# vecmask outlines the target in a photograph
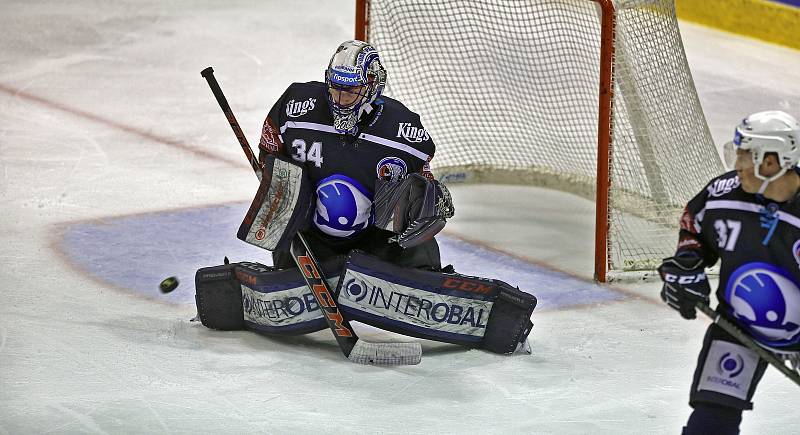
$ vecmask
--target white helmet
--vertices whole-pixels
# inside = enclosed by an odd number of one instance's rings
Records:
[[[334,101],[329,91],[328,96],[329,105],[334,121],[334,128],[341,133],[355,133],[355,127],[364,112],[369,110],[370,104],[380,96],[385,86],[387,73],[381,63],[377,50],[371,45],[363,41],[351,40],[343,43],[339,46],[331,59],[325,74],[326,83],[329,87],[340,88],[351,88],[355,86],[363,86],[362,95],[356,102],[345,106]]]
[[[781,176],[788,170],[796,166],[800,158],[800,124],[793,116],[781,111],[765,111],[752,114],[747,117],[736,127],[733,141],[725,144],[726,161],[732,162],[735,158],[735,149],[750,150],[754,164],[756,177],[763,180],[773,181]],[[768,178],[760,173],[760,165],[763,161],[766,153],[776,153],[781,170],[773,176]]]

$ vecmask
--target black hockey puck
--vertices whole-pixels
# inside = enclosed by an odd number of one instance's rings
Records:
[[[165,294],[171,292],[176,289],[179,283],[178,279],[173,276],[166,278],[160,283],[159,287],[161,292]]]

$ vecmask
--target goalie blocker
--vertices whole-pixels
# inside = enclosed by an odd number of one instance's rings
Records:
[[[312,186],[304,168],[286,157],[268,153],[264,161],[259,188],[236,236],[241,240],[267,250],[288,250],[293,236],[309,225],[312,208]]]
[[[518,344],[525,341],[533,325],[530,318],[537,301],[535,297],[498,280],[398,267],[355,250],[345,261],[341,258],[331,259],[322,265],[325,274],[336,289],[337,304],[348,319],[409,336],[479,348],[502,354],[512,353]],[[237,263],[198,270],[196,277],[196,296],[199,318],[208,328],[230,330],[245,329],[278,335],[296,335],[318,331],[327,327],[319,307],[296,269],[277,271],[257,263]]]

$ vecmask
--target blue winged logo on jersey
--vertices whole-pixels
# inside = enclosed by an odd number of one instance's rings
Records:
[[[753,262],[740,266],[730,275],[725,292],[725,299],[731,307],[731,314],[750,331],[755,339],[766,346],[777,347],[785,347],[800,344],[800,289],[789,273],[771,264],[759,262]]]
[[[337,237],[349,237],[363,230],[373,222],[372,210],[372,194],[357,181],[341,174],[335,174],[320,181],[316,187],[317,199],[314,223],[323,233]]]

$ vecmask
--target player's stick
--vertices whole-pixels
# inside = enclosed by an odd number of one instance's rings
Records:
[[[323,313],[326,320],[345,356],[351,361],[363,364],[388,365],[410,365],[419,363],[422,355],[421,346],[418,342],[390,343],[372,343],[359,339],[349,322],[340,311],[336,302],[335,292],[331,291],[323,272],[309,247],[307,242],[301,233],[297,233],[292,242],[290,250],[309,288],[312,292]]]
[[[372,343],[359,339],[347,320],[342,314],[335,301],[335,294],[330,289],[319,266],[302,234],[298,233],[292,242],[290,249],[294,259],[315,299],[322,309],[324,316],[342,351],[347,358],[355,363],[382,365],[404,365],[419,364],[422,352],[420,342],[393,343]],[[200,73],[207,81],[227,118],[244,152],[256,174],[260,178],[261,167],[239,125],[218,83],[214,77],[212,68],[208,67]]]
[[[709,317],[718,325],[744,345],[758,354],[763,359],[780,371],[800,387],[800,374],[786,366],[786,364],[771,352],[768,351],[757,344],[749,335],[745,333],[737,326],[702,302],[697,302],[696,307]]]
[[[257,158],[254,154],[231,109],[217,81],[214,76],[212,66],[201,71],[201,75],[205,78],[215,97],[218,103],[226,117],[238,140],[251,166],[260,180],[262,168]]]

